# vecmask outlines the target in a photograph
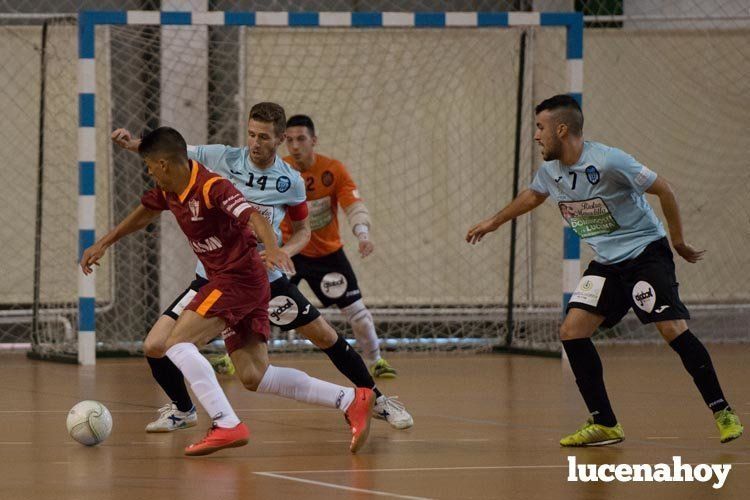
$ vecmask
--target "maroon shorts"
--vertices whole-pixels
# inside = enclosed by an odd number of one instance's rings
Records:
[[[219,317],[225,320],[227,326],[221,335],[225,342],[226,350],[230,353],[245,346],[253,335],[259,336],[265,343],[270,338],[270,329],[268,311],[268,305],[270,298],[270,287],[265,275],[262,280],[247,283],[235,278],[217,277],[208,281],[198,292],[185,309],[194,311],[204,317]]]

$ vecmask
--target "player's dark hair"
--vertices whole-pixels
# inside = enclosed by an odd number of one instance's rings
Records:
[[[287,128],[298,126],[306,127],[310,132],[312,136],[315,136],[315,127],[313,122],[311,118],[306,115],[299,114],[293,116],[289,118],[286,124]]]
[[[548,98],[535,107],[535,113],[538,114],[546,110],[552,112],[557,123],[565,123],[571,133],[576,136],[581,136],[583,131],[584,117],[580,106],[576,100],[570,95],[561,94]]]
[[[163,158],[171,162],[184,163],[188,161],[187,148],[186,142],[182,135],[176,130],[170,127],[160,127],[144,135],[138,148],[138,153],[143,157],[156,157]]]
[[[265,123],[272,123],[274,128],[274,133],[278,136],[284,133],[286,128],[286,117],[284,109],[281,105],[271,102],[262,102],[254,105],[251,109],[249,115],[249,120],[253,120]]]

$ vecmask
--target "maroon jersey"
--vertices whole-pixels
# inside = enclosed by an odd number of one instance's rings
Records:
[[[171,210],[195,253],[203,264],[209,279],[230,275],[262,280],[266,275],[264,267],[256,250],[257,242],[255,235],[248,226],[251,213],[256,211],[230,181],[208,170],[202,165],[190,159],[191,177],[188,186],[181,194],[166,192],[156,188],[149,190],[141,197],[141,204],[151,210]]]

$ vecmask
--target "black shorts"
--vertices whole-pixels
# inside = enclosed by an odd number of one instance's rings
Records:
[[[207,279],[200,276],[196,275],[194,280],[191,283],[188,288],[184,290],[162,314],[177,320],[179,316],[196,295],[202,286],[209,282]]]
[[[619,323],[631,307],[642,324],[669,320],[690,319],[689,313],[679,296],[673,255],[666,237],[650,243],[640,255],[632,259],[609,265],[605,265],[594,261],[590,263],[569,302],[568,309],[577,308],[605,316],[602,327],[609,328]]]
[[[270,323],[278,327],[283,331],[291,330],[309,324],[320,316],[319,312],[285,275],[270,284],[271,294],[268,309]],[[176,320],[184,309],[191,301],[203,285],[209,283],[207,279],[197,276],[186,290],[182,292],[163,314]]]
[[[348,306],[362,298],[354,272],[342,248],[326,256],[313,258],[297,254],[292,258],[297,272],[291,279],[293,284],[298,284],[302,280],[306,280],[312,290],[323,305],[327,307],[335,304],[340,308]]]
[[[279,327],[283,331],[288,331],[308,324],[317,319],[320,315],[318,309],[313,305],[309,301],[299,290],[285,275],[271,282],[271,300],[269,303],[269,319],[272,325]]]

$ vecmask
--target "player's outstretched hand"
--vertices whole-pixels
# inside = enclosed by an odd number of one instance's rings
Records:
[[[483,221],[473,226],[469,229],[465,238],[467,242],[471,244],[475,244],[482,240],[485,235],[496,230],[500,226],[494,221],[494,217]]]
[[[89,276],[93,271],[92,265],[100,265],[98,262],[104,254],[107,249],[98,243],[97,243],[85,249],[80,260],[80,265],[84,274]]]
[[[281,248],[277,248],[273,249],[265,249],[260,252],[261,258],[269,271],[277,268],[288,274],[294,274],[295,270],[294,265],[289,255]]]
[[[362,258],[369,256],[374,250],[374,246],[372,242],[368,240],[359,240],[359,252]]]
[[[674,248],[677,253],[683,258],[687,261],[691,263],[695,263],[700,260],[702,260],[705,250],[698,250],[688,244],[683,242],[683,243],[674,244]]]
[[[134,140],[131,133],[127,129],[119,128],[112,132],[111,137],[112,142],[125,149],[136,152],[138,151],[138,147],[140,143],[140,140]]]

